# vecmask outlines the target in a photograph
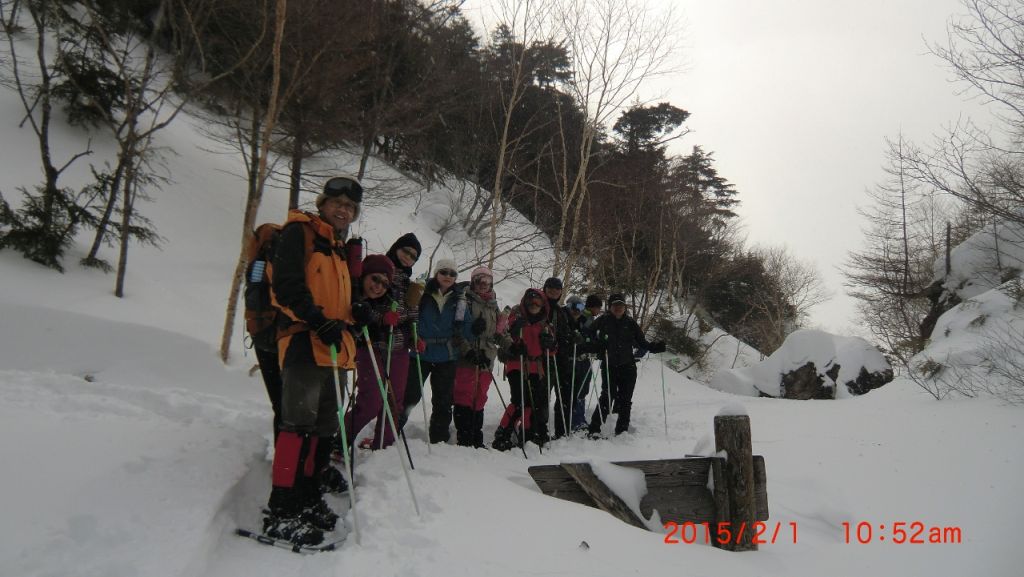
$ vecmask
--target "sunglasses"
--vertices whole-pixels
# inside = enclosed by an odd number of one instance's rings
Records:
[[[448,269],[443,269],[438,271],[438,274],[452,278],[457,278],[458,274],[457,271],[452,270]]]
[[[478,285],[489,286],[492,284],[492,280],[488,277],[484,276],[478,276],[472,281]]]
[[[585,307],[584,303],[580,302],[572,305],[572,308],[578,311],[583,311]]]
[[[325,183],[324,194],[329,197],[335,197],[345,195],[351,198],[361,198],[363,190],[359,184],[347,178],[339,177],[335,177],[330,179]]]
[[[388,278],[384,275],[378,274],[372,274],[367,278],[374,284],[386,288],[390,287],[390,282]]]

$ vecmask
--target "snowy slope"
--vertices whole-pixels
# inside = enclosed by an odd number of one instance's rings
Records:
[[[226,367],[215,359],[229,277],[237,250],[243,188],[237,158],[208,152],[219,148],[196,129],[200,121],[186,116],[163,134],[161,143],[177,151],[167,160],[172,181],[144,208],[166,240],[161,249],[132,247],[125,300],[112,296],[113,277],[75,265],[89,239],[83,237],[67,259],[67,275],[45,270],[6,250],[0,254],[0,479],[0,575],[283,577],[289,575],[467,576],[558,575],[602,576],[643,575],[1017,575],[1024,556],[1013,535],[1023,507],[1017,493],[1024,468],[1022,411],[991,400],[936,401],[903,380],[848,402],[790,402],[727,395],[665,369],[652,357],[641,363],[634,410],[634,432],[607,441],[563,440],[528,456],[434,445],[428,454],[420,412],[410,421],[409,440],[416,466],[412,475],[423,516],[416,517],[394,449],[357,457],[362,545],[351,539],[338,552],[302,557],[232,536],[236,524],[253,524],[268,494],[270,413],[259,377],[247,374],[254,360],[241,354],[237,335],[233,362]],[[604,461],[677,457],[709,448],[712,418],[725,404],[740,403],[752,419],[754,452],[766,456],[771,523],[797,527],[797,541],[787,536],[755,553],[726,553],[704,545],[665,545],[662,534],[636,530],[599,511],[542,496],[527,474],[527,466],[569,459]],[[367,207],[358,228],[378,252],[402,232],[416,231],[428,253],[438,241],[433,229],[449,208],[447,194],[435,191],[417,210],[414,202]],[[886,524],[902,521],[961,527],[965,538],[957,545],[844,544],[842,522]],[[4,155],[0,155],[0,189],[6,194],[38,179],[31,134],[16,127],[21,115],[9,92],[1,92],[0,106]],[[280,191],[268,197],[260,220],[281,219],[286,201]],[[518,280],[498,285],[502,304],[516,299],[528,281]],[[490,438],[501,407],[492,391],[484,433]],[[85,141],[79,133],[62,127],[59,141],[68,151]],[[389,182],[401,175],[379,166],[369,184]],[[662,377],[666,387],[668,434],[662,404]],[[339,154],[329,164],[351,165],[352,159]],[[106,148],[101,138],[93,144],[99,159]],[[331,498],[338,510],[347,511],[347,502]]]

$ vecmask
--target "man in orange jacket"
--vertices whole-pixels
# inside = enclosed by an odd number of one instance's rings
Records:
[[[272,487],[263,529],[266,535],[301,545],[315,545],[323,542],[323,533],[334,529],[338,517],[323,500],[319,475],[328,462],[331,448],[329,440],[338,429],[331,346],[337,349],[339,367],[345,369],[353,367],[355,344],[349,328],[352,324],[352,279],[345,258],[345,242],[350,224],[358,217],[363,188],[356,177],[342,176],[327,180],[323,192],[316,198],[317,214],[292,210],[280,234],[273,261],[273,300],[288,319],[278,330],[278,351],[283,381],[281,430],[275,445]]]

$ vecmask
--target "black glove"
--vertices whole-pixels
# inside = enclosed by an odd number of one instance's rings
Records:
[[[470,364],[475,365],[478,363],[478,355],[476,350],[471,349],[465,353],[464,358],[465,361]]]
[[[334,346],[339,350],[342,342],[343,334],[347,327],[343,321],[332,319],[326,319],[315,328],[315,334],[327,347]]]
[[[549,333],[543,332],[540,336],[540,342],[541,348],[548,351],[552,350],[556,348],[556,344],[555,337]]]
[[[485,351],[481,350],[477,352],[477,366],[481,369],[486,370],[490,370],[491,361],[488,357]]]
[[[509,354],[515,357],[525,355],[527,351],[525,343],[522,341],[515,341],[509,348]]]
[[[485,319],[481,316],[474,320],[471,326],[471,330],[473,335],[478,336],[484,332],[486,328],[486,323]]]
[[[661,353],[666,351],[666,343],[663,341],[657,341],[650,343],[648,348],[649,352],[654,353]]]
[[[352,304],[352,316],[356,324],[362,326],[369,324],[372,318],[372,309],[368,302],[360,301]]]
[[[461,328],[457,328],[455,333],[452,338],[452,344],[455,349],[461,349],[464,344],[465,344],[465,340],[461,333]]]

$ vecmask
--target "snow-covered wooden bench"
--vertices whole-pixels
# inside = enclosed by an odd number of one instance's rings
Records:
[[[751,455],[749,416],[741,415],[721,415],[715,417],[716,456],[673,459],[615,462],[611,464],[643,471],[647,491],[639,503],[639,513],[648,520],[656,509],[663,523],[673,522],[681,526],[687,523],[699,525],[707,522],[715,546],[731,550],[756,550],[755,533],[769,517],[765,464],[762,455]],[[615,492],[598,477],[589,462],[529,467],[528,472],[545,495],[601,509],[636,527],[648,529],[649,525]],[[717,531],[721,527],[728,527],[728,533]]]

